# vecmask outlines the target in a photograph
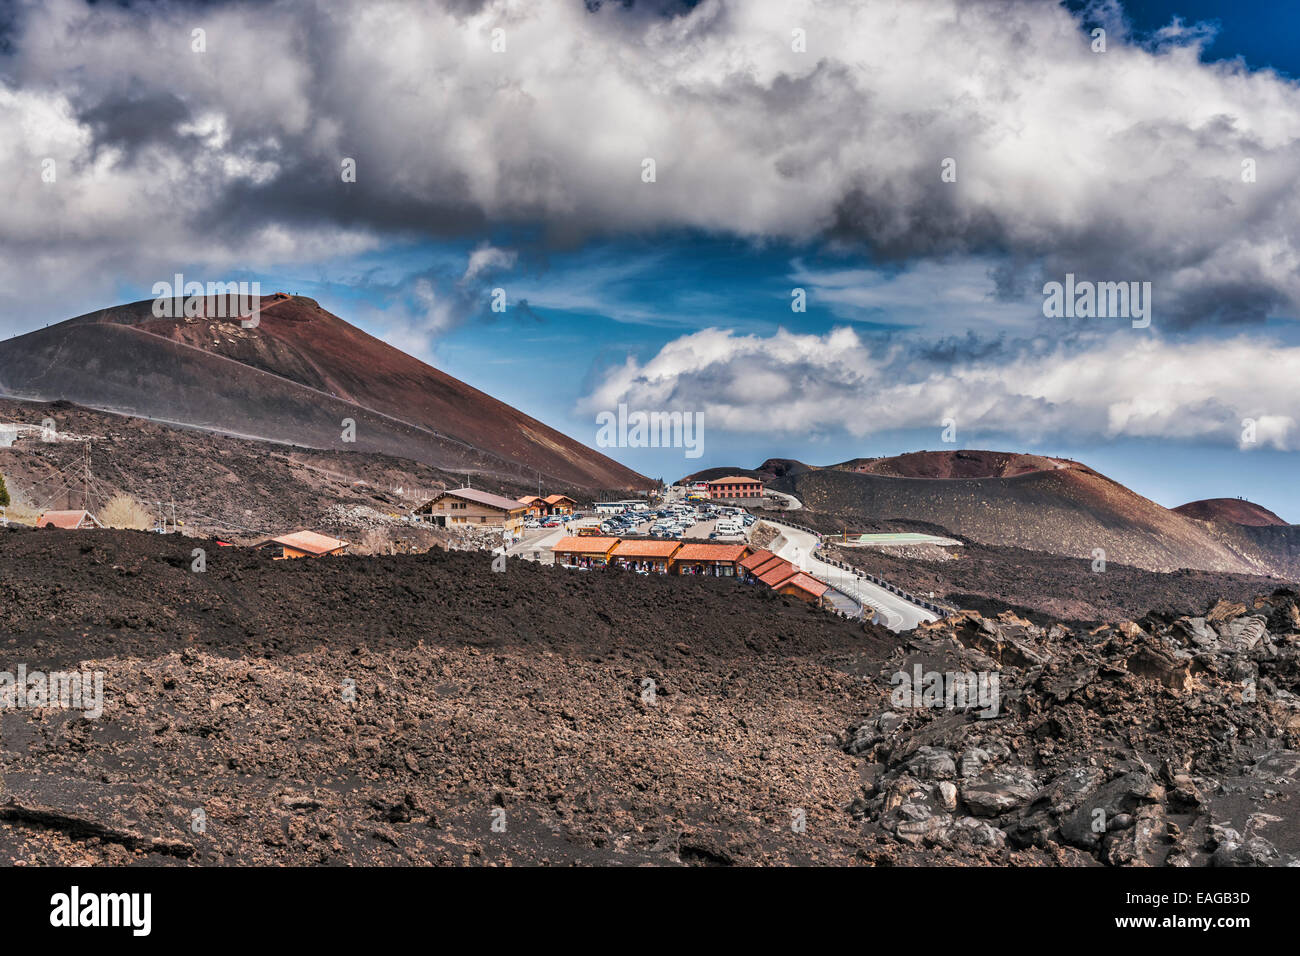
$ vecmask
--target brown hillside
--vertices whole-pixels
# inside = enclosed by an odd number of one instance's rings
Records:
[[[1225,523],[1253,527],[1288,526],[1287,522],[1277,515],[1257,504],[1242,499],[1230,498],[1214,498],[1190,502],[1172,509],[1179,514],[1202,521]]]
[[[1295,560],[1279,552],[1293,550],[1290,540],[1272,545],[1239,533],[1224,533],[1165,508],[1082,465],[1049,459],[1051,470],[1025,470],[1032,456],[997,455],[993,453],[924,453],[928,457],[902,456],[906,461],[884,459],[873,463],[883,474],[829,468],[776,480],[772,487],[798,496],[810,513],[861,526],[883,521],[900,521],[940,527],[978,543],[1019,548],[1090,559],[1095,549],[1104,549],[1108,561],[1164,572],[1180,568],[1260,574],[1290,574]],[[958,477],[936,480],[944,471],[983,468],[998,473],[991,477]],[[923,476],[895,477],[888,473],[906,470],[922,472]],[[957,458],[959,454],[978,454],[977,459]],[[1022,472],[1003,477],[1001,471]]]
[[[651,484],[646,478],[511,407],[365,333],[305,298],[285,296],[265,306],[257,329],[244,329],[236,318],[155,319],[150,300],[101,310],[0,343],[0,394],[36,401],[68,400],[81,405],[307,447],[376,452],[420,461],[440,468],[535,480],[538,472],[550,482],[585,488],[640,488]],[[341,442],[344,418],[356,421],[356,443]]]
[[[889,458],[856,459],[832,467],[838,470],[897,477],[950,479],[955,478],[1006,478],[1035,472],[1068,469],[1091,471],[1084,466],[1072,461],[1035,455],[978,450],[956,450],[952,451],[925,451],[909,453]]]

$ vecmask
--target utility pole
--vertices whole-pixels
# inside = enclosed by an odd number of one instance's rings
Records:
[[[83,509],[90,512],[90,501],[89,497],[90,493],[91,474],[90,461],[90,447],[91,443],[88,439],[83,448]]]

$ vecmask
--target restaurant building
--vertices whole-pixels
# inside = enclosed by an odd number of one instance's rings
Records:
[[[617,537],[593,536],[571,536],[563,538],[554,545],[553,550],[555,563],[564,567],[586,569],[604,567],[609,564],[612,550],[621,542]]]
[[[684,546],[674,541],[644,540],[623,540],[612,550],[612,558],[615,566],[629,570],[659,573],[669,573],[675,553]]]
[[[762,481],[744,476],[729,476],[707,482],[707,492],[710,498],[728,500],[761,498],[764,494],[764,485]]]
[[[746,545],[732,544],[691,544],[683,544],[672,558],[673,570],[679,574],[701,574],[725,577],[732,577],[738,574],[740,560],[750,553]]]
[[[528,507],[518,500],[471,488],[459,488],[442,491],[423,505],[414,515],[419,519],[438,526],[451,527],[470,525],[489,527],[499,527],[517,533],[522,529],[522,524]]]

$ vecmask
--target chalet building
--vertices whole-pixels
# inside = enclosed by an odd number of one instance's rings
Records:
[[[518,500],[471,488],[459,488],[441,492],[418,509],[414,514],[418,519],[440,527],[459,527],[463,526],[498,527],[517,533],[521,530],[528,508]]]
[[[765,549],[760,549],[740,562],[742,579],[749,581],[755,581],[770,587],[778,593],[816,604],[825,604],[825,596],[831,589],[826,585],[796,567],[790,562]]]
[[[526,517],[542,517],[547,513],[545,499],[535,495],[529,495],[518,499],[519,503],[524,506]]]
[[[615,537],[593,536],[567,536],[556,543],[553,548],[555,563],[566,567],[587,569],[604,567],[610,563],[611,554],[621,540]]]
[[[778,558],[759,568],[757,579],[760,583],[774,589],[798,573],[798,569],[789,562],[783,559]]]
[[[804,572],[797,572],[774,588],[780,594],[795,597],[810,603],[822,604],[824,596],[830,591],[829,587]]]
[[[574,513],[578,503],[566,495],[554,494],[544,498],[539,496],[532,495],[519,498],[518,502],[526,508],[525,514],[530,517],[542,517],[552,515],[568,515]]]
[[[792,568],[793,566],[790,562],[773,554],[766,561],[756,565],[753,569],[752,575],[756,580],[760,580],[771,571],[778,568]]]
[[[308,530],[302,530],[267,540],[258,546],[259,550],[272,555],[275,560],[294,559],[306,557],[319,557],[329,555],[344,554],[349,546],[348,542]]]
[[[614,566],[630,570],[660,573],[669,573],[675,553],[684,546],[674,541],[640,540],[621,540],[612,551],[611,555]]]
[[[738,574],[743,580],[752,581],[757,579],[756,569],[776,559],[775,555],[768,549],[758,549],[741,560],[738,565]]]
[[[68,530],[84,530],[104,527],[90,512],[83,510],[54,510],[43,512],[39,517],[36,524],[38,528],[52,527]]]
[[[742,476],[729,476],[707,482],[707,493],[710,498],[727,500],[761,498],[764,493],[764,486],[762,481]]]
[[[750,553],[746,545],[698,544],[683,544],[672,557],[673,570],[679,574],[701,574],[725,577],[737,576],[741,559]]]
[[[548,509],[547,513],[551,515],[565,515],[572,514],[575,510],[577,506],[577,502],[573,499],[567,496],[559,494],[553,494],[545,498],[544,501]]]

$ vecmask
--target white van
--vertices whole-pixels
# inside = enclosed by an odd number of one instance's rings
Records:
[[[743,534],[743,528],[739,522],[732,519],[724,519],[718,521],[715,526],[716,533],[721,536],[738,536]]]

